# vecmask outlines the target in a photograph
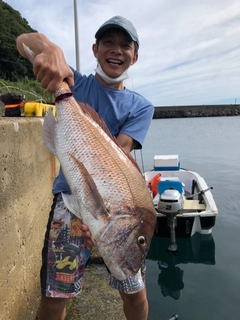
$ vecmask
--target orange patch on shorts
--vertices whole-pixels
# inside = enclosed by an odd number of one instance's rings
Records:
[[[74,275],[70,274],[62,273],[56,273],[56,280],[64,283],[74,283]]]
[[[82,236],[82,231],[80,230],[81,222],[79,219],[74,219],[76,220],[71,220],[71,230],[70,232],[71,236]]]

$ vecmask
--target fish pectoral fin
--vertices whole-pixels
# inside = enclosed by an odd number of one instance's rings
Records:
[[[71,194],[70,195],[68,194],[61,193],[64,203],[69,211],[70,211],[75,215],[81,219],[82,219],[81,214],[79,210],[79,206],[78,204],[77,197],[75,195]]]
[[[44,117],[43,128],[42,136],[43,138],[44,144],[52,153],[56,155],[56,150],[54,140],[54,136],[56,121],[54,116],[53,115],[51,108],[49,108],[49,109],[46,116]]]
[[[70,155],[75,162],[76,165],[80,172],[84,183],[83,192],[88,195],[88,196],[85,201],[85,206],[89,211],[94,218],[98,219],[100,215],[101,216],[110,217],[109,210],[104,203],[103,199],[91,175],[88,171],[84,165],[84,164],[74,157],[74,155]]]

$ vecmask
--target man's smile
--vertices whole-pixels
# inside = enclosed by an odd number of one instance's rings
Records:
[[[114,64],[121,65],[124,63],[120,60],[114,59],[107,59],[106,61],[109,63]]]

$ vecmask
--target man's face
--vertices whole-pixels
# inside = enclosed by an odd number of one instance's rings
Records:
[[[135,54],[135,45],[131,38],[124,31],[118,30],[113,31],[115,32],[107,32],[100,38],[99,45],[93,44],[93,50],[94,54],[101,66],[106,75],[112,78],[116,78],[120,76],[123,72],[136,62],[138,58],[138,54]]]

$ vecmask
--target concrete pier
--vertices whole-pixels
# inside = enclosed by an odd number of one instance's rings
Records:
[[[0,117],[0,197],[0,246],[1,250],[0,297],[0,320],[34,320],[38,309],[40,293],[39,278],[39,272],[41,264],[41,253],[47,220],[49,211],[52,201],[51,191],[53,180],[56,175],[58,166],[57,159],[42,145],[42,119],[36,118],[6,118]]]
[[[66,320],[91,320],[95,319],[100,320],[112,319],[117,320],[122,320],[126,319],[123,312],[122,305],[122,301],[119,294],[117,290],[112,289],[109,285],[109,275],[103,262],[95,249],[94,248],[87,267],[85,271],[84,280],[84,286],[83,290],[79,296],[71,300],[67,307],[67,311]]]

